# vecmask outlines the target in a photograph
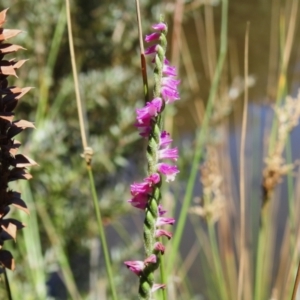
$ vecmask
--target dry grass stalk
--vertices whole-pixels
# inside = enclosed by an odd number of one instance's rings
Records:
[[[203,206],[195,206],[190,208],[190,213],[199,215],[209,221],[216,222],[220,217],[224,209],[225,201],[221,188],[222,182],[223,181],[221,173],[219,169],[218,159],[218,155],[216,149],[212,146],[207,146],[207,155],[206,160],[201,169],[201,181],[203,188]]]
[[[265,162],[266,165],[263,171],[263,198],[264,200],[263,205],[267,202],[275,188],[281,181],[282,176],[286,174],[294,168],[294,164],[286,164],[283,155],[283,151],[285,147],[289,134],[294,127],[296,127],[299,121],[300,113],[300,91],[295,99],[287,95],[284,105],[280,106],[277,106],[274,108],[278,121],[274,150],[266,157]]]

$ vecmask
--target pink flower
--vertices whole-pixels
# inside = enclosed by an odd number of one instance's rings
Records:
[[[156,229],[155,233],[155,237],[157,238],[163,236],[165,236],[169,239],[173,238],[172,237],[172,233],[169,232],[165,230],[161,229]]]
[[[160,183],[160,175],[158,173],[154,173],[152,174],[148,177],[143,180],[149,183],[149,184],[154,185],[158,183],[159,181]]]
[[[160,242],[156,242],[154,245],[154,249],[159,252],[161,252],[161,254],[164,254],[165,250],[165,246],[161,243]]]
[[[145,263],[142,261],[125,261],[124,264],[133,272],[138,275],[140,275],[144,269],[145,267]]]
[[[162,80],[162,85],[171,88],[169,89],[173,89],[176,90],[178,85],[179,85],[180,81],[181,80],[177,80],[170,77],[163,77]]]
[[[172,103],[175,101],[180,99],[178,91],[167,86],[162,86],[161,91],[163,98],[166,102],[167,104]]]
[[[158,290],[158,289],[162,289],[166,287],[166,285],[164,284],[160,284],[154,283],[151,289],[152,292],[154,292]]]
[[[158,40],[160,36],[160,33],[156,32],[153,33],[149,35],[146,35],[145,40],[147,43],[153,41]]]
[[[156,53],[157,49],[157,45],[156,44],[149,47],[145,50],[145,55],[149,55],[155,53]]]
[[[163,31],[167,29],[167,27],[165,23],[161,22],[160,23],[154,24],[152,26],[153,29]]]
[[[125,261],[124,264],[133,272],[139,276],[143,271],[146,266],[151,263],[156,263],[157,260],[155,255],[153,254],[151,255],[143,261]]]
[[[137,122],[133,125],[138,128],[139,131],[141,136],[144,137],[148,137],[151,131],[151,119],[146,119],[145,118],[144,123],[141,123]]]
[[[152,189],[148,182],[144,182],[140,183],[133,183],[131,186],[131,194],[134,196],[141,193],[146,193],[146,194],[150,192],[151,192]]]
[[[155,174],[152,174],[146,178],[144,180],[142,183],[133,183],[130,188],[131,188],[131,195],[134,197],[128,201],[131,205],[137,208],[145,210],[144,209],[146,208],[149,196],[152,193],[153,187],[156,184],[160,181],[160,175],[157,173],[153,173]]]
[[[180,172],[176,166],[169,165],[165,163],[159,163],[157,166],[158,171],[163,174],[166,175],[166,180],[167,182],[172,181],[174,181],[176,174]]]
[[[137,121],[142,124],[145,123],[149,123],[149,119],[150,119],[155,116],[161,111],[162,103],[162,99],[160,98],[155,98],[150,102],[148,102],[144,108],[140,109],[136,109],[137,117]]]
[[[158,217],[156,221],[156,226],[171,225],[173,225],[175,223],[175,219],[174,218]]]
[[[160,203],[158,207],[158,212],[159,216],[163,216],[167,211],[163,209],[162,205]]]
[[[172,76],[176,77],[174,76],[177,76],[177,71],[175,67],[167,65],[168,64],[164,64],[163,66],[163,70],[162,71],[164,75]]]
[[[175,162],[178,158],[178,149],[176,148],[170,148],[172,149],[165,148],[167,149],[162,149],[158,151],[159,155],[159,159],[168,159],[175,160]]]
[[[145,194],[141,193],[136,195],[131,199],[127,201],[134,207],[140,209],[145,210],[146,207],[148,202],[148,194]]]
[[[160,136],[160,140],[159,144],[160,148],[163,148],[168,146],[172,141],[171,137],[170,139],[170,134],[165,131],[163,131]]]

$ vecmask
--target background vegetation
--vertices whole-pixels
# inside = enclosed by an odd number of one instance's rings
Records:
[[[164,13],[169,26],[169,58],[180,69],[181,99],[165,119],[166,127],[176,135],[175,141],[180,150],[180,175],[169,191],[165,190],[163,202],[183,224],[182,231],[174,226],[174,240],[169,243],[165,257],[168,280],[168,299],[241,299],[239,293],[246,299],[290,299],[299,259],[298,222],[296,217],[299,210],[298,167],[286,167],[300,157],[298,140],[299,127],[289,136],[290,131],[298,122],[299,95],[294,105],[285,100],[287,95],[297,96],[300,78],[299,17],[297,0],[273,0],[229,1],[228,20],[221,16],[225,0],[155,1],[142,0],[141,5],[144,33],[149,32],[150,25],[158,20],[160,13]],[[23,135],[22,153],[27,154],[40,164],[31,171],[33,178],[30,182],[18,186],[31,212],[29,217],[20,213],[20,217],[27,226],[18,237],[17,243],[9,243],[17,264],[16,271],[9,273],[13,299],[111,299],[91,199],[90,188],[82,152],[70,58],[66,24],[65,2],[61,0],[2,0],[2,9],[10,6],[6,27],[25,31],[12,41],[28,49],[18,53],[18,58],[29,58],[14,80],[14,85],[35,87],[22,101],[16,111],[18,117],[35,122],[36,129]],[[71,3],[73,32],[81,95],[85,109],[89,144],[94,149],[93,165],[99,200],[113,264],[113,270],[119,299],[136,299],[137,279],[123,266],[123,261],[142,254],[142,216],[133,212],[128,204],[130,183],[144,177],[145,164],[144,145],[134,129],[135,108],[143,106],[143,97],[135,1],[76,0]],[[219,81],[213,80],[220,58],[218,52],[227,43]],[[245,55],[246,22],[250,21],[249,38],[249,55]],[[196,180],[188,185],[192,163],[197,171]],[[208,99],[212,99],[211,111],[206,110],[207,125],[204,120],[205,108],[209,107]],[[278,122],[273,113],[274,104],[278,106]],[[247,123],[242,104],[247,100]],[[287,131],[282,135],[281,123]],[[0,298],[6,298],[4,288]],[[193,156],[199,151],[198,160]],[[250,69],[245,74],[245,65]],[[228,32],[224,26],[228,22]]]

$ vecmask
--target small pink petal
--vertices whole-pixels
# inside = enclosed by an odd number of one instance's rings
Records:
[[[174,218],[158,217],[156,221],[156,226],[171,225],[173,225],[175,223],[175,219]]]
[[[151,289],[152,292],[154,292],[160,289],[163,289],[167,286],[164,284],[160,284],[154,283]]]
[[[144,260],[145,265],[146,264],[155,263],[157,262],[157,258],[156,255],[152,254],[149,256],[149,257]]]
[[[133,207],[140,209],[145,210],[146,207],[148,202],[148,196],[149,195],[145,194],[140,193],[142,194],[138,194],[128,201]]]
[[[153,33],[149,35],[146,35],[145,40],[147,42],[149,42],[154,41],[159,39],[160,35],[160,33],[156,32]]]
[[[180,172],[176,166],[169,165],[165,163],[159,163],[157,166],[158,171],[163,174],[166,175],[166,180],[167,182],[172,181],[174,181],[176,174]]]
[[[145,55],[147,55],[151,54],[156,53],[157,49],[157,45],[153,45],[149,47],[145,50]]]
[[[165,246],[161,243],[160,242],[156,242],[154,245],[154,249],[159,252],[161,252],[161,254],[164,254],[165,250]]]
[[[158,151],[159,157],[159,159],[168,159],[175,160],[175,162],[178,158],[178,149],[176,148],[172,148],[170,149],[162,149]]]
[[[172,141],[171,137],[170,139],[170,134],[165,131],[163,131],[160,136],[160,140],[159,145],[160,148],[164,148],[168,146]]]
[[[155,237],[157,238],[163,236],[165,236],[169,239],[173,238],[172,237],[172,233],[169,232],[165,230],[161,229],[157,229],[155,232]]]
[[[167,211],[163,209],[162,205],[160,203],[158,207],[159,216],[163,216]]]
[[[142,261],[125,261],[124,263],[131,271],[137,275],[140,275],[142,271],[143,271],[145,267],[145,263]]]
[[[160,23],[154,24],[152,26],[153,29],[162,31],[167,29],[167,27],[165,23],[161,22]]]
[[[152,174],[148,177],[143,180],[152,186],[160,182],[160,175],[158,173],[154,173]]]

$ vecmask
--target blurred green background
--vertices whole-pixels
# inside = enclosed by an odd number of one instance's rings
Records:
[[[11,78],[10,83],[21,87],[32,86],[33,90],[23,98],[16,111],[16,117],[35,122],[36,129],[22,135],[22,152],[33,158],[40,165],[31,169],[33,180],[17,185],[30,209],[30,216],[18,216],[28,225],[19,234],[17,243],[5,244],[13,250],[17,269],[9,275],[14,299],[109,299],[106,275],[94,214],[85,164],[81,156],[82,150],[67,35],[65,2],[60,0],[2,0],[1,9],[9,7],[6,27],[24,31],[12,41],[28,49],[17,53],[17,59],[29,59],[18,73],[18,78]],[[135,1],[123,0],[73,0],[71,4],[73,34],[81,95],[85,109],[89,144],[94,150],[93,165],[99,199],[112,258],[116,284],[120,299],[136,299],[137,279],[123,266],[123,261],[143,258],[142,231],[143,214],[133,210],[126,200],[130,198],[130,184],[145,177],[146,160],[143,152],[144,144],[134,128],[135,108],[144,106]],[[227,144],[218,151],[224,155],[222,159],[231,161],[231,170],[224,168],[225,182],[224,195],[231,198],[231,205],[238,205],[238,155],[242,117],[244,47],[246,21],[250,21],[249,50],[249,145],[257,145],[247,153],[254,180],[249,180],[248,189],[255,188],[248,195],[253,210],[259,209],[260,186],[263,156],[266,151],[263,142],[264,126],[270,127],[271,106],[278,95],[278,79],[282,69],[282,54],[287,43],[291,46],[282,97],[287,94],[295,95],[299,86],[300,75],[299,20],[297,13],[292,41],[288,40],[294,0],[230,0],[228,15],[228,50],[217,94],[216,117],[226,128],[226,134],[213,124],[211,140],[219,144]],[[159,19],[160,14],[165,14],[169,29],[168,57],[179,70],[181,100],[166,113],[165,126],[173,135],[175,144],[180,148],[180,175],[163,198],[166,207],[179,214],[194,150],[194,139],[196,131],[201,125],[203,110],[209,95],[219,49],[221,18],[221,0],[182,0],[172,1],[140,0],[144,34],[150,33],[150,26]],[[201,245],[194,246],[195,239],[204,221],[188,221],[182,240],[182,257],[188,259],[168,284],[170,299],[220,299],[209,292],[214,281],[201,257]],[[203,184],[198,180],[196,184],[194,204],[201,198]],[[256,230],[258,217],[256,213],[250,225]],[[233,212],[228,220],[237,227]],[[152,72],[150,64],[148,70],[150,85]],[[5,291],[1,290],[1,299],[5,299]],[[281,208],[287,215],[287,204]]]

